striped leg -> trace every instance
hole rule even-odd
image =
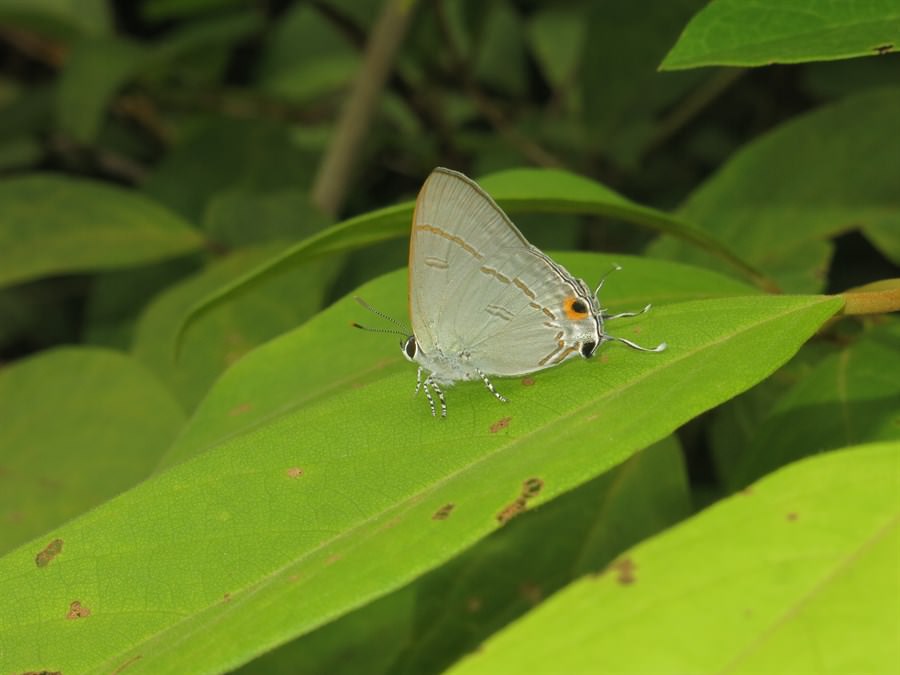
[[[493,385],[485,374],[481,370],[477,369],[475,370],[481,378],[487,389],[500,401],[506,403],[507,399],[495,389]]]
[[[437,394],[441,408],[441,418],[447,418],[447,409],[445,397],[443,391],[430,376],[425,382],[426,386],[430,386]],[[435,416],[435,410],[433,402],[429,395],[429,402],[431,403],[432,415]]]

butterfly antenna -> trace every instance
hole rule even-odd
[[[611,269],[604,273],[599,282],[594,292],[595,298],[603,286],[608,276],[615,271],[619,271],[623,268],[619,265],[613,262]]]
[[[664,351],[668,346],[665,342],[660,343],[656,348],[649,348],[643,347],[629,340],[624,338],[606,335],[605,338],[610,341],[620,342],[633,349],[644,352],[651,352],[656,353]]]
[[[409,336],[409,331],[403,330],[404,325],[392,317],[374,308],[361,298],[354,295],[354,299],[364,308],[377,316],[386,320],[398,326],[398,329],[388,328],[373,328],[362,325],[356,322],[351,323],[353,327],[370,332],[393,334],[399,335],[405,338]]]

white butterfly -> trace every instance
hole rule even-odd
[[[442,418],[448,415],[443,389],[459,381],[480,380],[498,400],[507,401],[494,387],[488,376],[519,376],[555,366],[575,356],[591,357],[603,342],[615,340],[642,351],[659,352],[666,348],[665,342],[649,350],[630,341],[604,333],[604,321],[642,313],[647,310],[608,316],[600,306],[597,296],[603,281],[593,293],[583,280],[573,277],[567,270],[530,244],[495,202],[476,183],[459,172],[437,167],[425,182],[417,198],[410,241],[409,266],[409,309],[413,335],[401,342],[405,358],[418,364],[416,393],[423,388],[433,415],[437,415],[432,390],[438,397]]]

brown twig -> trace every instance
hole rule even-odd
[[[359,150],[370,124],[379,97],[394,61],[395,54],[405,35],[416,0],[386,0],[381,14],[376,22],[365,50],[363,62],[343,108],[331,142],[317,172],[312,191],[312,202],[325,213],[335,215],[339,212],[344,201],[353,169],[359,157]]]

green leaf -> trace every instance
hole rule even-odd
[[[694,17],[661,65],[662,69],[671,70],[713,65],[753,66],[837,59],[879,54],[897,49],[900,44],[900,8],[894,0],[875,0],[863,3],[847,2],[810,3],[806,0],[715,0]]]
[[[563,89],[573,84],[587,34],[586,26],[580,12],[572,8],[560,7],[548,7],[537,12],[528,20],[527,34],[531,47],[547,81],[558,89]]]
[[[809,455],[844,446],[882,440],[900,440],[900,379],[896,376],[900,371],[900,322],[893,321],[866,334],[858,342],[822,360],[777,401],[757,428],[752,440],[739,460],[730,481],[732,488],[740,487],[784,464]]]
[[[184,312],[200,298],[271,256],[275,246],[242,250],[187,279],[171,286],[154,300],[142,314],[138,322],[133,347],[133,355],[154,371],[171,389],[186,410],[192,410],[203,397],[214,380],[232,364],[257,345],[300,324],[321,308],[325,294],[338,269],[337,261],[333,259],[318,260],[306,266],[285,270],[271,277],[252,291],[204,316],[188,336],[177,362],[173,358],[170,346]]]
[[[306,101],[332,94],[344,87],[351,81],[360,64],[360,55],[339,28],[317,9],[305,4],[298,4],[283,16],[276,26],[271,40],[267,41],[260,68],[261,84],[264,90],[275,95],[297,101]]]
[[[481,181],[482,186],[510,213],[521,211],[545,211],[569,213],[587,213],[612,216],[674,234],[712,251],[764,285],[755,272],[706,232],[663,212],[634,203],[602,185],[589,179],[557,169],[514,169],[489,176]],[[297,244],[252,271],[201,300],[185,314],[178,339],[198,317],[272,273],[325,253],[352,251],[368,244],[408,235],[414,203],[408,202],[354,217]]]
[[[900,630],[896,598],[900,596],[898,506],[900,443],[863,446],[798,462],[624,555],[602,575],[585,578],[569,586],[519,622],[487,641],[479,652],[452,669],[452,673],[593,672],[599,663],[608,672],[835,672],[889,672],[900,660],[900,642],[889,638]]]
[[[302,189],[310,184],[314,167],[313,157],[294,148],[286,128],[274,124],[214,118],[168,153],[143,185],[148,194],[194,222],[205,223],[207,210],[214,199],[221,194],[233,191],[252,192],[262,195]]]
[[[114,351],[90,348],[58,348],[17,362],[0,370],[0,407],[3,419],[0,452],[0,552],[6,552],[25,541],[65,522],[146,478],[183,423],[185,415],[157,380],[134,360]]]
[[[530,610],[536,603],[586,572],[599,570],[631,545],[673,524],[689,514],[690,504],[686,473],[677,439],[673,435],[634,455],[617,468],[536,509],[529,509],[470,549],[406,587],[251,662],[237,673],[309,673],[362,672],[372,675],[392,673],[437,674],[504,625]]]
[[[395,589],[440,564],[500,526],[497,517],[515,507],[526,480],[541,479],[541,492],[529,491],[528,507],[536,506],[600,474],[673,431],[690,418],[755,384],[787,360],[842,303],[839,298],[751,296],[679,303],[662,307],[646,317],[620,321],[614,333],[654,344],[665,336],[671,347],[662,354],[643,354],[610,344],[600,358],[549,370],[524,381],[497,381],[512,402],[503,406],[474,382],[449,392],[450,419],[432,419],[423,400],[410,396],[413,369],[400,361],[397,345],[372,346],[368,368],[380,377],[342,383],[333,395],[306,406],[282,410],[255,428],[163,472],[48,536],[66,541],[66,551],[48,569],[35,566],[35,557],[47,542],[32,542],[0,560],[0,631],[8,641],[4,669],[50,668],[80,672],[107,672],[128,663],[132,673],[227,670]],[[361,311],[349,297],[324,310],[336,338]],[[399,274],[360,290],[367,295],[396,290]],[[251,409],[266,392],[247,388],[235,415]],[[334,345],[314,356],[327,365],[350,357]],[[456,506],[446,520],[432,518],[451,501]],[[273,374],[289,364],[274,359],[267,364]],[[380,367],[381,352],[396,355]],[[651,404],[665,396],[665,407]]]
[[[389,365],[402,369],[406,366],[395,339],[363,334],[349,328],[353,321],[381,328],[381,322],[353,303],[337,317],[332,310],[316,316],[300,330],[281,337],[250,353],[221,378],[203,401],[164,461],[166,465],[181,461],[229,437],[252,429],[284,411],[301,408],[352,386],[360,386],[383,377],[383,370]],[[595,281],[616,263],[624,268],[607,281],[602,294],[603,305],[614,312],[633,310],[651,301],[655,306],[704,298],[749,295],[757,291],[753,288],[706,270],[628,256],[607,256],[572,252],[553,256],[576,276]],[[371,305],[405,323],[407,312],[406,270],[398,270],[379,283],[362,287],[358,292]],[[319,356],[332,350],[342,355],[337,359],[324,359]],[[253,401],[248,400],[248,392],[253,392]]]
[[[526,53],[524,41],[524,28],[522,20],[518,13],[508,0],[497,0],[484,6],[484,14],[478,24],[477,51],[472,67],[475,78],[491,88],[513,95],[523,96],[527,85],[526,74]]]
[[[110,33],[112,23],[107,0],[0,0],[0,20],[63,39],[71,39],[81,35],[104,35]]]
[[[62,71],[57,98],[57,119],[60,130],[80,143],[87,144],[96,139],[111,99],[124,84],[134,77],[143,65],[148,52],[138,45],[120,38],[82,39],[74,48]]]
[[[135,192],[87,180],[43,174],[37,174],[0,181],[0,286],[51,275],[139,265],[175,256],[199,248],[203,242],[187,223],[154,202]]]
[[[900,114],[900,88],[888,88],[860,94],[794,119],[747,145],[690,196],[678,214],[704,229],[780,283],[786,290],[805,291],[823,288],[831,246],[827,238],[860,226],[865,232],[869,226],[900,230],[900,161],[900,135],[893,132]],[[702,251],[667,238],[650,248],[654,254],[726,271],[725,266]]]

